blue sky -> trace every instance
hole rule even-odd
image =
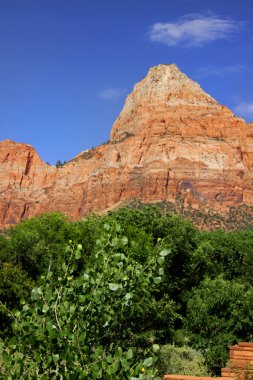
[[[123,106],[126,95],[132,91],[133,85],[144,77],[150,67],[162,63],[176,63],[181,70],[198,82],[205,91],[248,121],[253,121],[253,0],[247,0],[74,0],[1,0],[0,5],[0,140],[8,139],[33,145],[43,160],[54,164],[58,160],[69,160],[81,151],[98,145],[108,140],[110,131],[113,124]]]

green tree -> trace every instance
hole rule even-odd
[[[248,230],[228,232],[221,230],[211,232],[203,233],[202,236],[204,240],[209,242],[211,248],[208,253],[212,265],[209,265],[209,276],[216,276],[222,273],[226,279],[241,279],[248,282],[249,284],[253,285],[253,231]]]
[[[72,238],[74,240],[78,233],[76,226],[68,221],[67,217],[55,212],[56,213],[48,213],[23,221],[10,229],[8,236],[9,238],[7,250],[8,250],[8,255],[7,259],[15,264],[17,264],[26,271],[31,278],[35,279],[52,267],[57,268],[61,260],[61,253],[66,245],[66,241]]]
[[[5,335],[10,334],[10,326],[12,321],[10,317],[6,312],[6,308],[11,309],[20,307],[20,299],[23,297],[28,297],[34,284],[34,282],[29,279],[26,273],[18,266],[13,265],[12,263],[5,262],[0,265],[0,298],[1,302],[0,309],[0,337],[7,336]]]
[[[46,379],[71,379],[76,378],[105,379],[132,379],[136,378],[141,379],[152,377],[155,373],[152,366],[156,359],[155,354],[159,348],[155,342],[148,347],[131,347],[127,338],[131,329],[131,325],[125,330],[124,319],[133,305],[141,300],[150,298],[162,281],[164,261],[168,251],[164,249],[158,252],[143,265],[129,256],[125,255],[122,250],[128,243],[127,237],[122,236],[118,225],[111,227],[107,222],[104,226],[104,231],[96,243],[94,258],[86,267],[82,273],[75,275],[82,252],[82,246],[78,245],[76,249],[70,245],[66,249],[66,258],[61,267],[61,271],[56,280],[50,270],[39,286],[33,289],[31,295],[31,302],[23,302],[23,309],[14,313],[14,337],[1,343],[0,356],[0,378],[6,378],[7,374],[19,379],[35,378]],[[172,307],[168,318],[173,319],[174,311]],[[133,329],[136,322],[133,318],[132,323]]]
[[[250,341],[252,339],[253,323],[253,287],[244,285],[235,281],[229,281],[219,277],[214,279],[207,278],[202,282],[200,286],[193,291],[188,300],[187,307],[187,314],[185,324],[187,330],[190,337],[190,341],[196,349],[201,349],[206,358],[209,369],[215,374],[219,374],[221,367],[224,367],[228,358],[228,349],[230,345],[240,340]]]

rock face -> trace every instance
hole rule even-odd
[[[8,140],[0,143],[0,226],[4,227],[16,223],[25,218],[47,211],[61,211],[74,219],[78,219],[88,212],[104,210],[132,200],[138,200],[148,203],[168,201],[174,203],[180,202],[184,208],[188,207],[213,210],[222,213],[232,206],[253,205],[253,125],[236,116],[227,108],[218,104],[214,99],[203,91],[200,86],[181,72],[175,64],[154,66],[142,81],[136,84],[132,93],[127,97],[124,108],[113,126],[109,142],[94,149],[83,152],[62,167],[58,168],[48,165],[42,161],[31,146],[12,142]]]

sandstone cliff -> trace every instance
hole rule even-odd
[[[45,164],[31,146],[17,143],[7,140],[0,143],[0,226],[8,226],[28,217],[47,211],[59,210],[76,220],[89,211],[100,211],[136,199],[146,203],[163,202],[181,203],[184,208],[207,209],[222,213],[232,206],[253,205],[253,125],[236,116],[227,108],[218,104],[214,99],[203,91],[200,86],[185,75],[174,65],[160,65],[150,69],[148,75],[140,82],[136,84],[132,93],[127,97],[124,108],[113,126],[109,142],[96,148],[82,153],[62,167],[58,168]]]

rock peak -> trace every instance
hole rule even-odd
[[[172,63],[170,64],[159,64],[155,66],[152,66],[149,70],[147,75],[151,74],[153,72],[159,71],[160,73],[163,72],[177,73],[176,72],[182,73],[181,71],[176,64]]]
[[[187,111],[192,110],[195,112],[196,107],[215,107],[219,106],[215,99],[202,90],[198,83],[192,80],[179,69],[176,64],[160,64],[149,69],[146,77],[135,85],[132,93],[127,98],[123,109],[119,117],[114,124],[111,134],[111,140],[120,139],[124,133],[134,134],[138,133],[138,119],[135,114],[139,112],[140,108],[148,110],[153,113],[157,110],[161,111],[161,106],[165,112],[181,108],[182,113],[187,106]],[[126,120],[129,128],[126,132],[125,128]]]
[[[147,83],[142,83],[145,81],[150,85],[150,90],[154,91],[158,94],[162,94],[166,96],[170,96],[170,100],[173,100],[171,94],[177,99],[177,103],[180,102],[184,104],[188,101],[188,103],[193,104],[193,99],[198,106],[199,104],[205,100],[210,104],[210,102],[216,104],[216,101],[209,95],[202,90],[198,83],[192,80],[179,69],[176,64],[161,64],[151,68],[148,73],[145,79],[137,84],[137,87]],[[184,96],[188,93],[188,98]]]
[[[160,64],[149,69],[147,76],[143,80],[136,84],[134,90],[137,88],[144,87],[148,84],[150,86],[150,90],[154,90],[156,89],[157,93],[172,94],[179,98],[182,98],[182,94],[186,92],[186,90],[193,95],[194,94],[196,98],[196,102],[200,100],[199,96],[201,95],[203,99],[204,98],[208,99],[208,102],[217,103],[212,97],[202,90],[199,84],[191,79],[185,74],[180,70],[176,64]]]

